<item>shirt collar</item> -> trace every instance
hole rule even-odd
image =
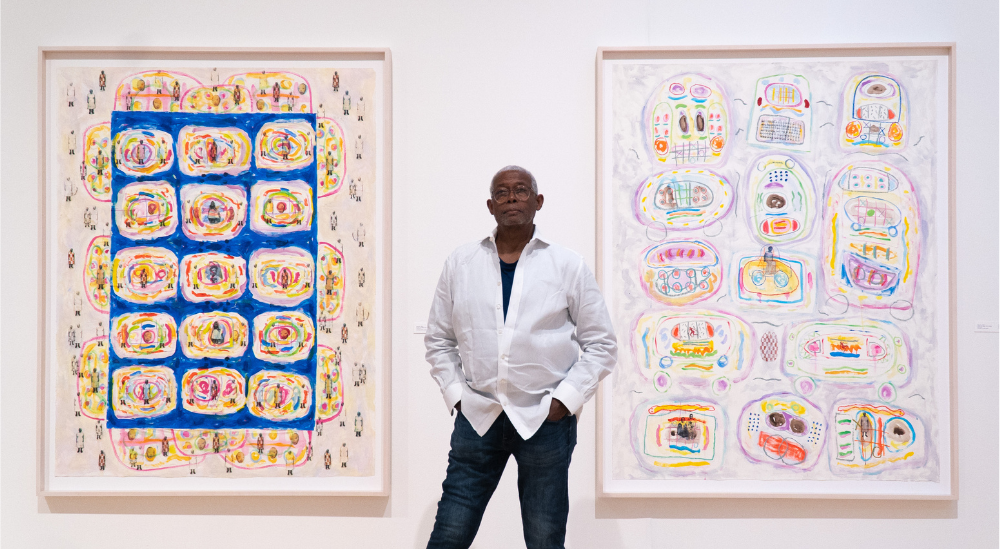
[[[529,243],[535,240],[543,243],[548,244],[547,240],[542,236],[540,228],[535,224],[534,229],[532,237],[529,241]],[[484,244],[487,242],[495,244],[495,240],[498,230],[496,227],[491,231],[490,235],[483,239]]]

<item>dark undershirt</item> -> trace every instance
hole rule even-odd
[[[506,320],[515,270],[517,265],[517,261],[511,263],[507,263],[500,259],[500,263],[503,297],[503,306],[504,320]]]

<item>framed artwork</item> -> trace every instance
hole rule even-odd
[[[44,495],[387,495],[389,487],[389,444],[391,196],[391,60],[389,50],[249,49],[42,48],[40,55],[40,167],[41,270],[45,277],[41,321],[39,491]]]
[[[597,476],[600,496],[767,497],[942,499],[957,498],[954,197],[955,48],[953,44],[863,45],[600,49],[597,61],[597,273],[618,333],[619,363],[598,396]]]

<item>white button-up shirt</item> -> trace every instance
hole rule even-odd
[[[506,321],[503,310],[503,296],[499,258],[493,235],[483,240],[460,247],[447,259],[438,283],[424,340],[432,376],[440,387],[449,411],[460,401],[463,413],[481,437],[504,410],[521,437],[528,440],[547,418],[552,397],[558,399],[575,415],[593,395],[600,380],[610,373],[617,361],[617,342],[607,308],[594,277],[580,255],[542,239],[537,228],[522,252],[515,270]]]

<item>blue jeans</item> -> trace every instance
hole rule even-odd
[[[484,436],[480,437],[460,411],[456,416],[446,477],[428,549],[468,548],[474,540],[487,505],[498,484],[509,457],[513,455],[518,465],[518,488],[525,542],[528,549],[563,548],[569,507],[568,490],[568,469],[577,439],[577,418],[569,415],[556,422],[545,422],[529,440],[522,439],[504,412],[499,416]]]

